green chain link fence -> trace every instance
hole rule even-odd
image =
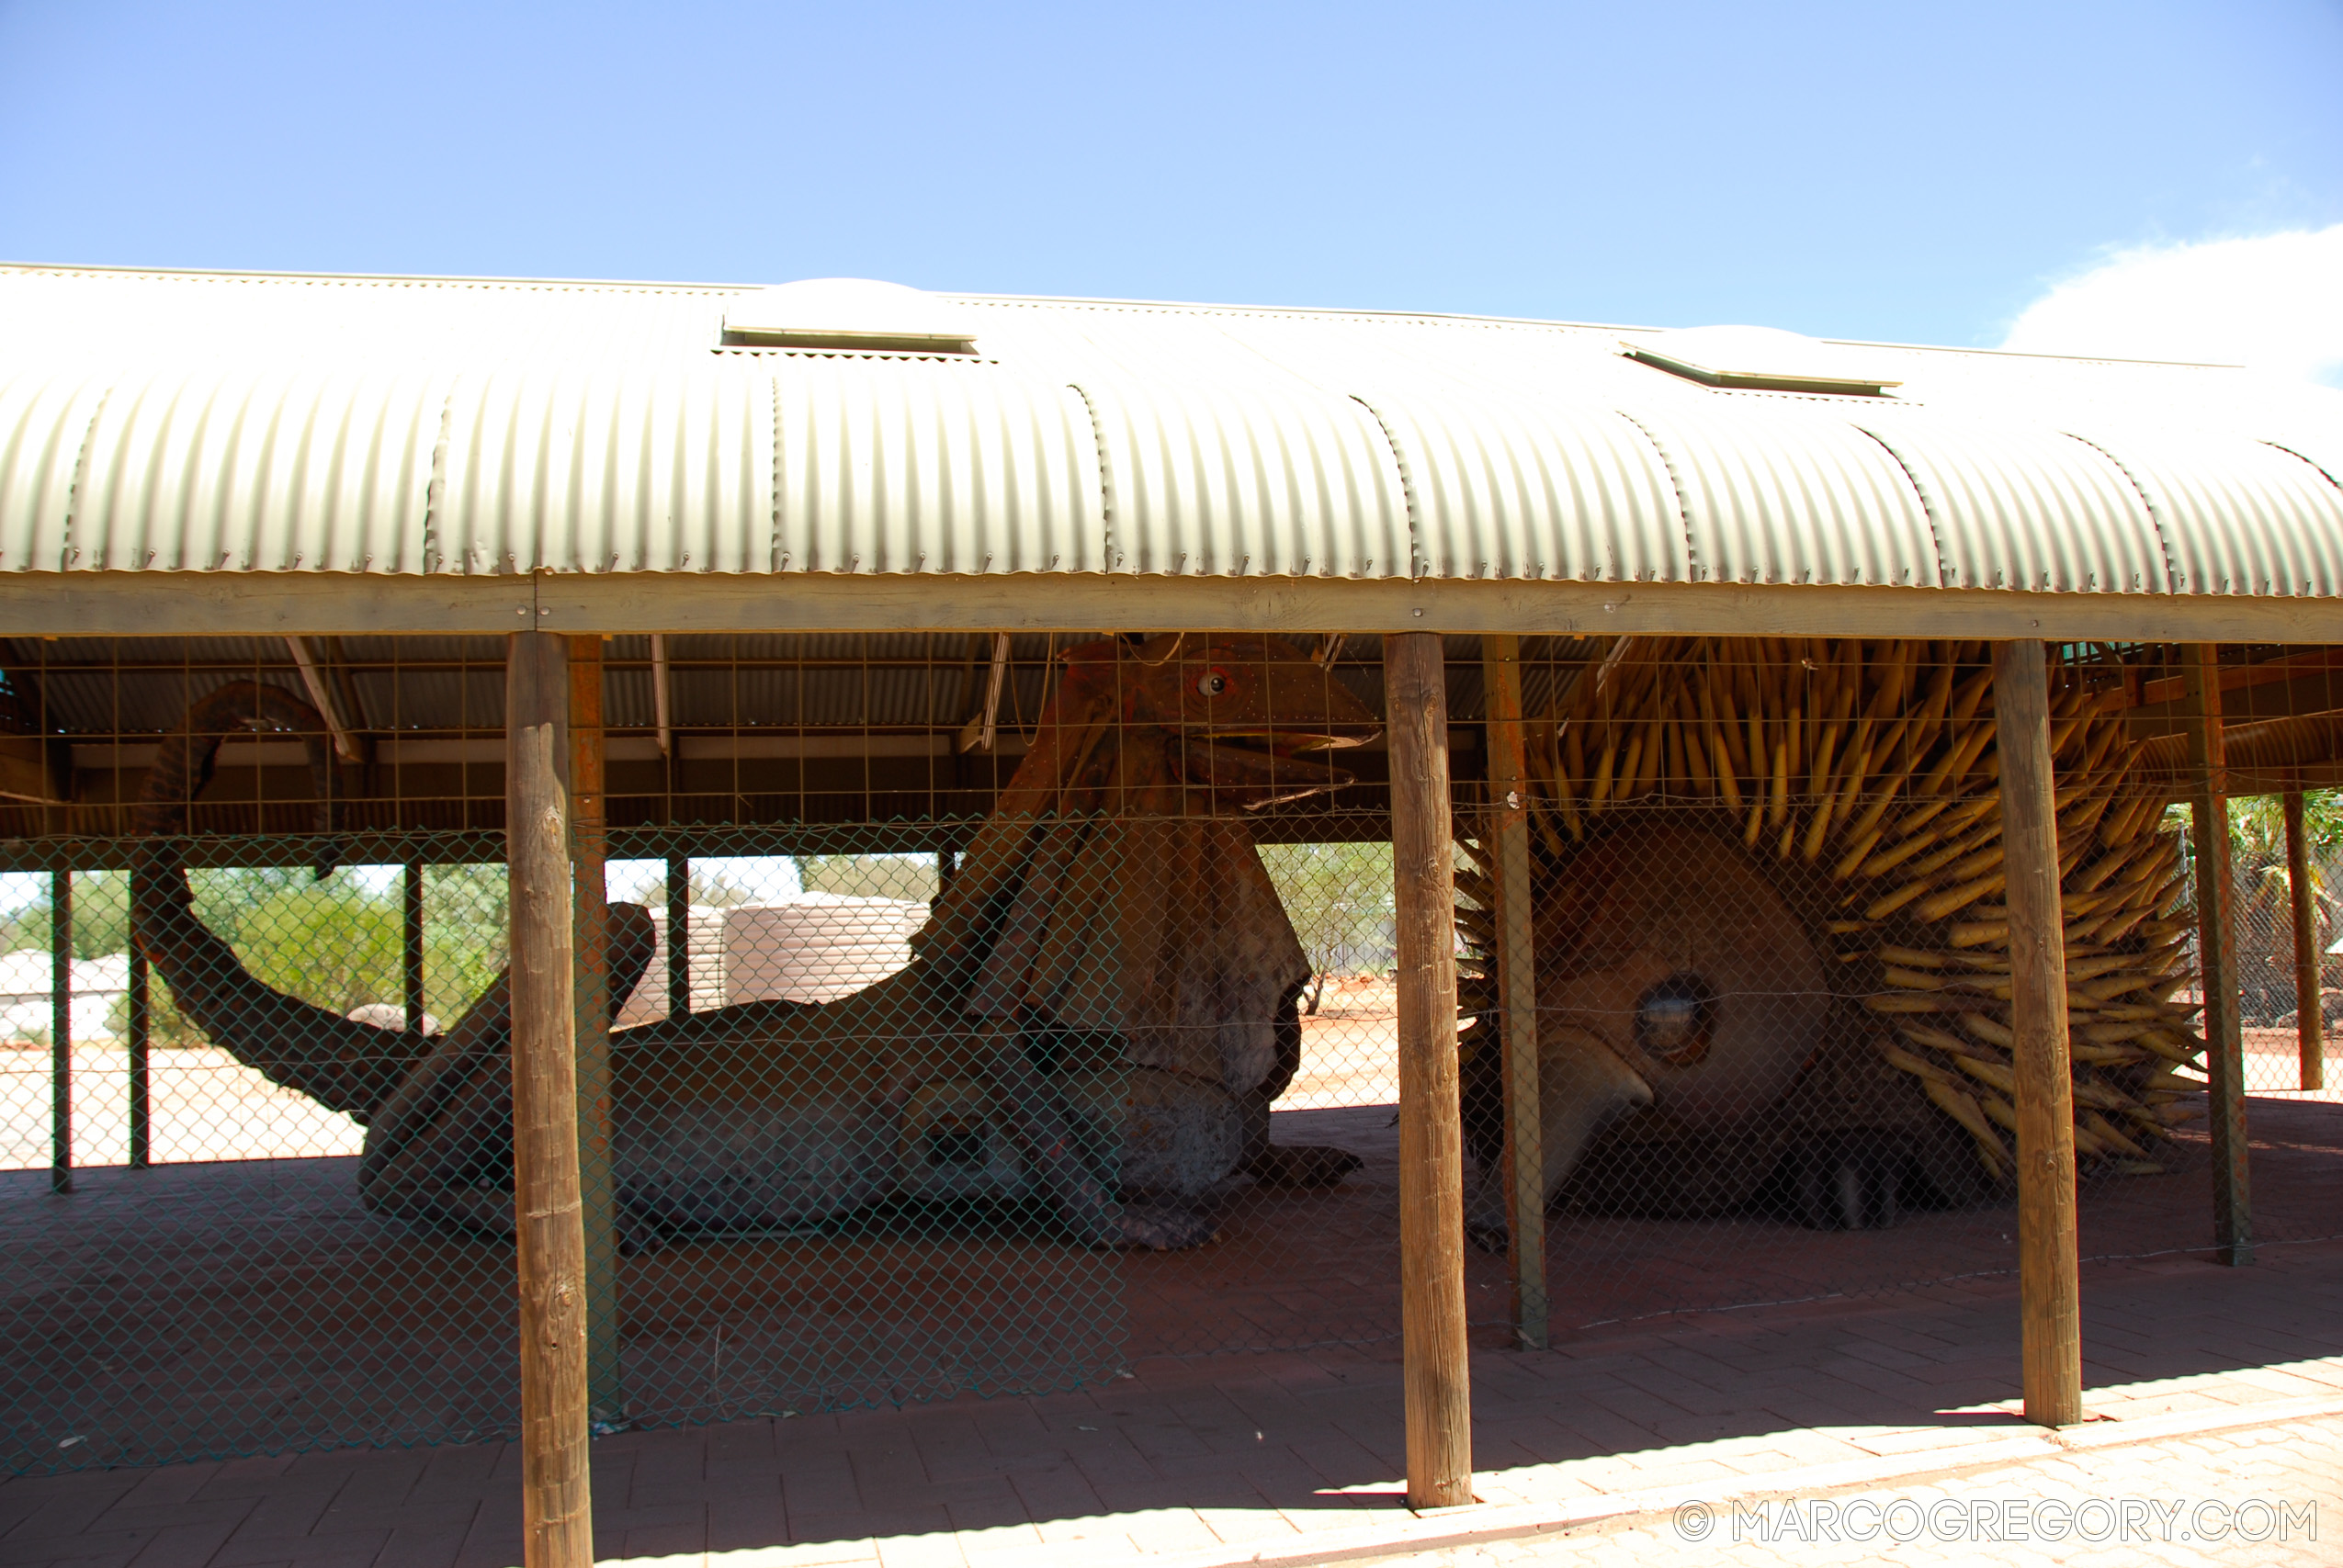
[[[1393,874],[1378,752],[1279,750],[1260,732],[1367,738],[1381,697],[1371,640],[1291,649],[1113,644],[1088,672],[1064,660],[1071,637],[1010,651],[993,756],[965,750],[986,660],[948,649],[952,721],[886,744],[954,773],[922,803],[795,739],[793,774],[752,775],[745,702],[850,671],[839,714],[870,710],[884,666],[859,644],[792,666],[764,649],[674,648],[678,694],[728,692],[730,790],[679,790],[694,729],[666,739],[667,794],[646,802],[613,782],[598,930],[608,1043],[585,1114],[597,1416],[611,1426],[734,1419],[1097,1384],[1148,1359],[1344,1344],[1392,1354],[1398,1328]],[[433,798],[315,833],[303,774],[256,775],[251,807],[198,802],[196,833],[28,835],[7,843],[0,1100],[0,1439],[14,1472],[509,1436],[517,1420],[499,774],[479,770]],[[2005,1148],[1990,890],[1996,809],[1975,646],[1554,641],[1524,660],[1539,1033],[1559,1099],[1544,1131],[1573,1155],[1549,1186],[1546,1287],[1558,1331],[1658,1313],[1905,1287],[2013,1268],[2013,1213],[1990,1150]],[[2129,1257],[2211,1240],[2186,984],[2150,998],[2187,922],[2187,869],[2163,815],[2122,805],[2076,795],[2073,954],[2109,996],[2084,1001],[2084,1253]],[[1497,1021],[1493,813],[1478,659],[1459,638],[1450,687],[1465,994],[1470,1316],[1491,1346],[1511,1317]],[[2269,948],[2247,1009],[2259,1235],[2271,1241],[2330,1235],[2343,1156],[2333,1096],[2292,1089],[2291,937],[2247,907],[2247,955]],[[2085,779],[2127,744],[2088,671],[2066,679],[2062,765]],[[1183,705],[1272,675],[1291,686],[1259,727],[1148,715],[1123,699],[1154,682]],[[470,695],[448,767],[487,770],[492,643],[424,671]],[[1048,739],[1042,718],[1074,677],[1109,680],[1104,716]],[[612,651],[604,690],[643,709],[649,649]],[[302,697],[268,664],[181,682],[196,703],[243,678]],[[53,1039],[62,891],[67,1044]],[[1054,788],[1019,795],[1018,770],[1047,766]],[[52,1173],[61,1085],[71,1160]],[[2240,886],[2270,886],[2245,842]]]

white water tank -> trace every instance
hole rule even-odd
[[[847,996],[897,972],[910,963],[909,938],[923,925],[929,913],[926,903],[809,892],[790,902],[741,907],[730,910],[724,929],[725,994],[728,1003],[780,998],[816,1003]]]
[[[696,1013],[731,1003],[778,998],[818,1003],[849,995],[896,972],[910,962],[909,938],[925,923],[929,905],[922,902],[809,892],[786,902],[724,908],[693,908],[689,916],[691,1007]],[[616,1027],[626,1028],[666,1017],[668,1000],[666,910],[651,908],[656,950],[641,979],[620,1011]]]

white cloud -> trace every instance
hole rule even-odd
[[[2343,223],[2324,229],[2120,250],[2094,267],[2054,286],[2020,313],[2001,346],[2019,351],[2244,364],[2273,375],[2343,386]]]

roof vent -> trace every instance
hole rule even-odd
[[[729,303],[722,321],[725,344],[815,349],[934,354],[973,354],[976,332],[953,306],[925,292],[898,284],[857,278],[821,278],[798,281],[754,290]]]
[[[1622,351],[1638,361],[1711,387],[1876,396],[1903,383],[1877,376],[1857,350],[1776,329],[1728,325],[1667,331],[1644,339],[1622,341]]]

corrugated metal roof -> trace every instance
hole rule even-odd
[[[449,378],[422,367],[310,363],[237,367],[119,378],[85,434],[65,542],[74,566],[104,570],[349,570],[414,573],[427,570],[427,511],[436,436]]]
[[[1893,454],[1917,488],[1934,534],[1942,587],[2166,593],[2170,581],[2164,548],[2146,502],[2121,468],[2095,446],[2061,433],[1999,423],[1921,418],[1892,412],[1861,417],[1858,424]]]
[[[0,570],[60,570],[74,564],[66,536],[76,478],[86,435],[113,383],[110,377],[61,360],[12,371],[0,380]]]
[[[1907,475],[1879,445],[1846,421],[1792,408],[1672,408],[1639,402],[1628,414],[1659,448],[1675,481],[1689,546],[1690,580],[1746,583],[1810,583],[1841,585],[1937,586],[1940,567],[1923,508]]]
[[[515,363],[458,378],[440,422],[440,456],[432,478],[430,570],[472,573],[537,570],[765,571],[772,569],[774,429],[771,378],[727,359],[640,367],[585,367]]]
[[[347,687],[357,694],[357,711],[345,716],[355,728],[373,730],[460,729],[501,730],[504,722],[504,671],[493,663],[460,668],[364,667],[346,670]],[[162,728],[177,720],[166,717]]]
[[[669,637],[671,724],[680,730],[955,728],[979,712],[993,637],[958,634]],[[233,680],[257,680],[307,694],[284,637],[0,637],[0,662],[42,705],[34,717],[42,728],[85,735],[148,735],[177,725],[195,698]],[[502,637],[317,637],[308,648],[349,728],[366,733],[496,731],[504,725],[506,648]],[[658,721],[648,637],[606,639],[605,722],[615,729],[650,730]],[[1041,710],[1058,652],[1085,634],[1014,636],[998,715],[1008,730],[1028,728]]]
[[[198,669],[182,672],[168,671],[118,671],[102,668],[51,668],[42,683],[46,722],[55,729],[78,733],[149,733],[169,729],[180,722],[194,701],[232,681],[252,678],[306,696],[296,675],[289,671]]]
[[[2116,462],[2137,489],[2159,525],[2171,568],[2175,592],[2334,598],[2343,588],[2343,491],[2308,460],[2264,442],[2169,426],[2147,431],[2085,430],[2084,436]]]
[[[975,355],[741,351],[719,343],[730,287],[136,273],[0,267],[0,569],[471,573],[649,571],[908,573],[1029,572],[2032,587],[2057,591],[2331,596],[2343,590],[2343,395],[2276,387],[2237,371],[1872,344],[1863,358],[1900,389],[1881,398],[1712,390],[1622,355],[1644,329],[1372,313],[956,297],[979,332]]]
[[[769,554],[754,570],[874,572],[1097,571],[1107,568],[1097,440],[1080,394],[1065,383],[977,363],[828,357],[764,360],[778,406],[779,451],[768,473],[778,491],[772,506]]]
[[[1420,569],[1432,577],[1607,581],[1684,581],[1689,560],[1681,508],[1670,473],[1651,440],[1626,415],[1598,405],[1575,407],[1546,400],[1518,400],[1432,394],[1376,394],[1365,400],[1406,459],[1416,510]]]
[[[1222,381],[1167,378],[1152,381],[1083,376],[1078,385],[1094,416],[1105,474],[1109,566],[1143,573],[1251,576],[1409,577],[1415,573],[1407,505],[1398,458],[1369,410],[1350,397],[1272,378]]]

